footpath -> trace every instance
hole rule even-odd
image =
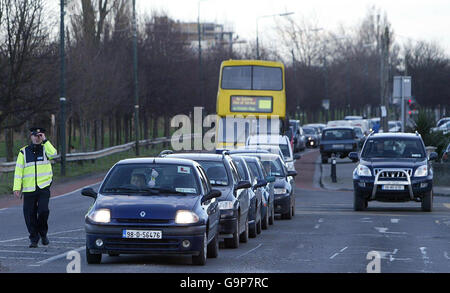
[[[322,187],[328,190],[341,191],[353,191],[353,183],[352,174],[358,163],[354,163],[347,158],[343,159],[338,159],[337,160],[336,168],[337,182],[333,184],[331,177],[331,164],[321,164],[321,174],[320,183]],[[439,196],[450,196],[450,187],[442,186],[433,186],[434,195]]]

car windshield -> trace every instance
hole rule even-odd
[[[381,157],[390,158],[425,158],[425,151],[423,145],[419,139],[393,138],[379,138],[377,139],[369,139],[366,143],[362,152],[362,157],[365,158]]]
[[[196,161],[204,168],[212,186],[228,186],[229,184],[229,180],[227,172],[224,163],[221,161]]]
[[[106,179],[100,191],[101,193],[110,194],[139,194],[143,195],[162,194],[199,194],[198,183],[193,168],[185,165],[167,164],[118,164],[113,169]]]
[[[233,161],[237,167],[239,175],[240,175],[243,180],[249,180],[248,175],[245,168],[246,168],[242,159],[234,157],[233,160]]]
[[[313,135],[317,133],[316,132],[315,129],[311,128],[303,128],[305,134]]]
[[[322,140],[344,140],[353,139],[353,130],[349,129],[331,129],[329,130],[324,130],[324,131],[322,135]]]
[[[286,176],[280,160],[279,159],[273,160],[265,160],[263,157],[261,161],[262,163],[264,168],[269,176],[284,177]]]

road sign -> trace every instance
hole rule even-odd
[[[330,105],[330,101],[329,99],[326,99],[322,100],[322,106],[325,110],[329,110]]]
[[[381,117],[386,117],[387,115],[386,107],[385,106],[381,106]]]
[[[402,133],[403,131],[404,133],[406,120],[405,115],[405,99],[406,99],[412,96],[411,93],[411,87],[412,81],[410,76],[394,76],[393,91],[393,99],[398,98],[400,98],[401,102],[400,104],[401,106],[401,113],[402,129]]]

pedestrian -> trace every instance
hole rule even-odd
[[[49,241],[47,236],[48,226],[50,190],[53,175],[50,160],[56,156],[57,152],[53,145],[46,138],[45,133],[45,129],[40,127],[33,127],[29,129],[30,131],[31,143],[27,146],[21,148],[17,158],[14,179],[14,184],[13,188],[14,194],[17,198],[22,198],[23,192],[23,210],[25,221],[29,234],[30,243],[29,248],[35,248],[38,246],[39,239],[41,239],[43,245],[48,245]]]

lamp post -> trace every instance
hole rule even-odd
[[[65,83],[65,37],[64,20],[65,8],[64,10],[65,0],[60,0],[60,10],[61,14],[60,19],[60,77],[60,129],[61,161],[60,159],[61,167],[61,176],[66,176],[66,142],[65,119],[65,115],[66,101],[65,94],[66,96]]]
[[[287,13],[275,14],[270,15],[258,16],[256,19],[256,58],[258,61],[260,57],[259,50],[259,25],[258,23],[261,18],[265,18],[272,17],[280,16],[281,17],[291,15],[295,13],[296,12],[285,12]]]
[[[133,28],[133,55],[134,59],[133,63],[134,71],[134,89],[135,97],[134,99],[135,103],[134,107],[135,115],[135,127],[134,125],[135,131],[135,146],[136,156],[139,156],[140,152],[139,151],[139,103],[138,80],[138,67],[137,44],[137,31],[136,8],[136,0],[133,0],[133,22],[132,20]]]

